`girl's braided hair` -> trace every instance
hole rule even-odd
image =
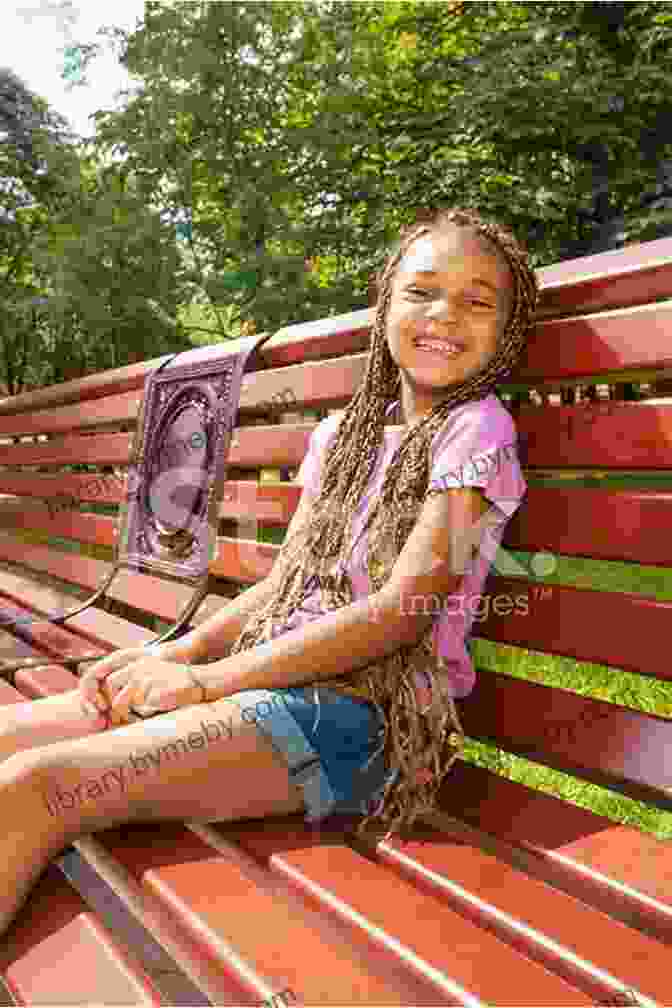
[[[405,434],[386,471],[378,500],[373,504],[364,529],[369,529],[368,560],[370,591],[375,593],[388,581],[393,566],[415,524],[426,497],[439,489],[428,489],[431,443],[457,405],[486,397],[517,362],[535,317],[539,289],[525,250],[506,228],[486,220],[473,209],[440,208],[422,211],[412,224],[402,228],[399,243],[379,274],[379,288],[368,363],[363,380],[350,401],[323,462],[320,492],[309,523],[284,544],[276,561],[281,578],[274,595],[260,611],[251,615],[229,654],[239,653],[280,634],[289,616],[318,583],[325,612],[353,602],[350,579],[343,569],[350,544],[350,525],[369,482],[382,443],[387,407],[396,399],[401,375],[387,345],[386,324],[394,275],[403,256],[416,239],[449,223],[475,232],[498,248],[509,266],[515,287],[511,313],[494,355],[482,370],[451,391]],[[385,727],[384,751],[389,773],[379,806],[360,823],[360,832],[377,822],[390,834],[411,825],[420,814],[435,812],[439,787],[456,757],[461,728],[453,702],[436,674],[442,663],[433,653],[433,625],[420,641],[335,681],[316,680],[308,686],[359,687],[383,715]],[[430,678],[432,703],[422,711],[418,707],[412,681],[417,670],[423,670]]]

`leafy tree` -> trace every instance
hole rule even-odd
[[[9,394],[20,390],[41,331],[44,305],[43,292],[33,261],[33,246],[38,236],[44,232],[51,208],[57,203],[63,191],[63,176],[67,177],[69,166],[68,136],[64,121],[49,111],[45,103],[31,92],[13,72],[7,69],[0,71],[0,187],[2,194],[0,206],[1,227],[0,234],[0,370]],[[51,171],[49,165],[57,161],[61,170]]]
[[[616,115],[629,114],[632,131],[629,138],[636,148],[641,173],[641,189],[626,209],[617,197],[612,199],[611,186],[622,177],[621,163],[614,161],[612,147],[597,134],[584,147],[583,156],[593,167],[593,205],[587,215],[588,235],[570,251],[576,255],[602,250],[622,241],[626,235],[626,215],[631,236],[644,240],[672,233],[672,165],[664,158],[672,109],[671,80],[667,71],[672,25],[672,13],[663,4],[586,3],[576,13],[577,27],[593,38],[596,45],[616,67],[628,68],[619,80],[617,72],[611,74],[613,91],[608,95],[608,108]],[[655,87],[654,101],[639,94],[641,86]]]
[[[192,298],[208,305],[219,320],[220,337],[231,332],[231,322],[254,318],[258,329],[277,326],[293,319],[318,317],[356,300],[358,295],[349,272],[348,227],[341,228],[341,248],[334,253],[324,247],[326,240],[333,242],[333,221],[326,228],[312,211],[312,194],[321,189],[326,166],[334,168],[353,142],[355,133],[342,122],[334,137],[326,136],[305,92],[297,106],[294,63],[304,52],[303,36],[321,22],[322,9],[298,3],[156,4],[147,2],[144,27],[129,38],[123,59],[129,71],[143,82],[124,110],[98,116],[99,149],[122,158],[146,196],[179,231],[184,247],[185,279],[191,286]],[[335,62],[329,73],[335,81],[339,71]],[[331,271],[328,287],[320,268]],[[340,260],[341,269],[335,269],[330,254]]]
[[[8,393],[13,394],[27,387],[60,381],[190,345],[177,319],[178,306],[185,296],[176,275],[181,266],[173,231],[160,220],[118,165],[105,167],[73,140],[62,122],[10,72],[0,77],[0,122],[4,128],[4,141],[0,150],[0,183],[2,191],[0,242],[0,375]]]
[[[147,1],[144,23],[128,35],[117,29],[108,33],[136,84],[123,109],[97,113],[98,140],[88,153],[46,138],[38,156],[34,143],[49,132],[16,126],[23,100],[5,101],[16,142],[0,165],[7,223],[0,246],[0,282],[22,291],[10,324],[1,316],[4,357],[16,366],[30,360],[30,381],[65,370],[113,366],[169,348],[318,317],[366,305],[369,280],[402,225],[417,208],[438,202],[472,205],[512,225],[530,246],[537,266],[617,242],[646,239],[671,226],[665,191],[672,148],[667,132],[670,108],[669,55],[672,14],[668,3],[421,2],[417,0],[226,3]],[[97,45],[73,45],[80,85]]]
[[[668,54],[672,17],[667,4],[424,2],[417,0],[324,3],[147,3],[144,26],[127,40],[124,63],[143,83],[125,111],[100,116],[100,143],[126,158],[148,193],[181,230],[194,298],[210,303],[214,314],[224,304],[265,328],[365,303],[367,281],[399,226],[419,206],[439,201],[475,205],[512,225],[527,238],[539,265],[592,242],[605,222],[623,213],[626,241],[646,236],[653,217],[640,206],[642,193],[655,184],[670,147],[661,128],[669,113]],[[606,8],[620,9],[617,31],[606,17]],[[220,333],[230,331],[231,316],[221,321]]]
[[[555,260],[591,242],[604,222],[617,213],[624,215],[624,240],[647,238],[652,216],[642,213],[642,193],[658,182],[661,162],[669,157],[670,49],[672,13],[667,3],[620,4],[480,2],[462,3],[364,2],[334,6],[330,15],[349,25],[354,54],[348,63],[351,87],[348,117],[360,122],[363,140],[341,164],[341,208],[369,234],[373,215],[396,222],[416,207],[439,201],[474,205],[511,224],[528,239],[538,264]],[[334,131],[344,112],[325,92],[320,105],[320,120],[326,131]],[[621,27],[613,27],[616,13]]]
[[[146,204],[132,182],[116,165],[106,169],[89,158],[80,160],[80,174],[66,202],[50,219],[50,225],[33,252],[49,291],[51,382],[105,368],[113,368],[172,350],[186,349],[190,344],[177,318],[178,308],[184,296],[178,275],[181,267],[173,233]]]

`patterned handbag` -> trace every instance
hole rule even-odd
[[[112,568],[93,595],[76,607],[56,617],[36,617],[35,622],[59,625],[104,599],[120,572],[131,571],[152,574],[193,587],[192,595],[171,627],[146,646],[179,637],[206,595],[210,562],[216,556],[219,508],[226,479],[232,436],[238,412],[242,379],[247,372],[264,368],[260,347],[273,336],[272,332],[237,341],[234,349],[225,343],[194,349],[166,358],[147,378],[130,458],[124,500],[119,509],[115,555]],[[3,620],[3,629],[13,629],[18,636],[32,643],[29,623],[21,618],[14,623]],[[40,659],[3,660],[0,671],[4,674],[26,666],[44,664]],[[105,657],[107,652],[92,652],[84,657],[58,659],[58,664],[69,666]]]

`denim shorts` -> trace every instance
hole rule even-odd
[[[314,823],[336,813],[365,815],[378,803],[389,774],[383,755],[384,726],[382,716],[373,703],[348,696],[330,688],[310,686],[243,690],[229,697],[240,707],[242,719],[257,726],[287,763],[292,781],[302,787],[307,812],[305,822]]]

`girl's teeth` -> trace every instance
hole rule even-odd
[[[453,355],[457,353],[461,352],[461,348],[450,344],[438,344],[420,341],[417,345],[423,348],[439,352],[440,353]]]

